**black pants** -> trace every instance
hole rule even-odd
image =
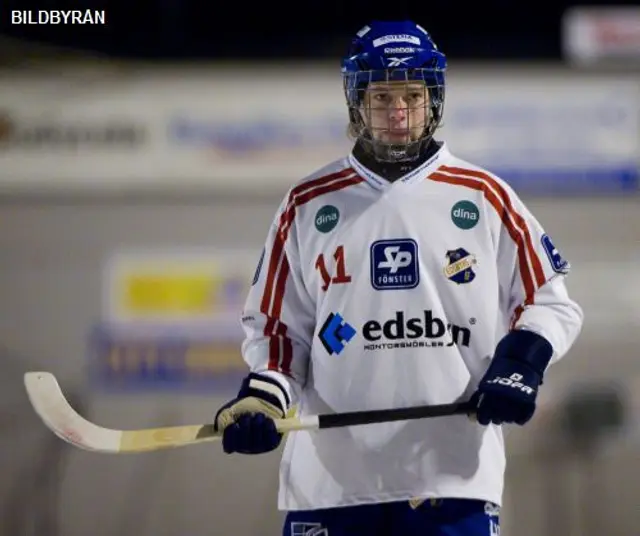
[[[477,500],[455,499],[425,500],[416,510],[407,501],[307,511],[292,511],[287,514],[283,530],[283,536],[499,536],[499,509],[495,504]]]

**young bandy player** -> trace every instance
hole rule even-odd
[[[288,434],[280,469],[279,509],[287,511],[283,535],[410,535],[488,536],[498,534],[505,464],[502,424],[526,424],[534,413],[538,391],[549,366],[567,353],[581,330],[582,310],[568,295],[564,280],[570,268],[539,223],[508,184],[490,172],[452,155],[446,144],[433,138],[443,116],[446,60],[423,27],[407,22],[373,22],[358,32],[343,63],[342,74],[354,144],[353,152],[293,186],[277,211],[241,318],[246,335],[241,351],[250,371],[235,397],[216,413],[215,424],[223,433],[224,452],[254,454],[275,450],[281,441],[272,419],[284,416],[293,404],[300,415],[448,403],[472,399],[476,417],[456,416]]]

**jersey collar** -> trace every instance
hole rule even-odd
[[[430,173],[440,166],[449,154],[449,151],[445,142],[443,142],[439,150],[421,165],[392,182],[375,173],[363,165],[354,157],[352,153],[348,156],[350,166],[372,187],[377,190],[385,191],[395,186],[406,185],[421,181]]]

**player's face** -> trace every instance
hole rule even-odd
[[[386,144],[403,144],[419,139],[424,131],[428,117],[428,110],[429,98],[427,89],[425,84],[421,82],[390,81],[372,83],[367,89],[361,110],[362,117],[374,140]]]

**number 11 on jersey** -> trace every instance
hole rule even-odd
[[[314,266],[318,270],[323,282],[322,289],[324,292],[328,289],[330,284],[341,284],[351,282],[351,276],[347,274],[345,260],[344,245],[339,245],[336,249],[333,255],[333,262],[334,274],[333,276],[329,273],[323,252],[319,255]]]

